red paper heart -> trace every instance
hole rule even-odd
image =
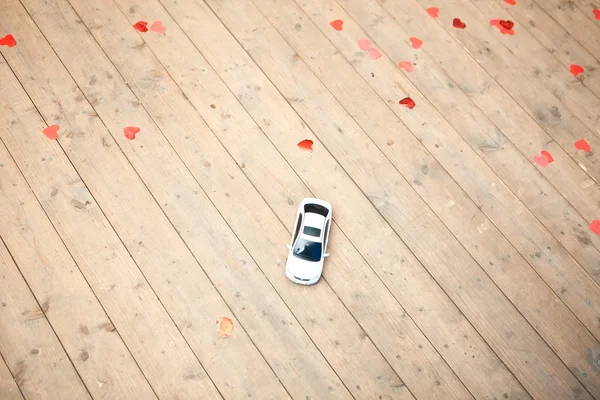
[[[584,72],[584,68],[579,65],[575,64],[571,64],[570,68],[570,72],[575,76],[577,77],[578,76],[582,73]]]
[[[415,107],[415,102],[409,97],[407,97],[399,101],[399,104],[402,105],[406,106],[407,108],[412,109]]]
[[[336,31],[342,31],[343,29],[343,23],[345,23],[341,20],[337,19],[338,20],[331,21],[330,24]]]
[[[600,9],[594,9],[593,12],[595,16],[596,19],[599,20],[600,20]]]
[[[134,140],[136,138],[136,134],[140,132],[140,128],[135,126],[128,126],[123,129],[124,134],[126,138],[130,140]]]
[[[506,3],[510,5],[516,5],[516,0],[504,0],[505,2]]]
[[[367,39],[359,39],[357,41],[359,48],[366,51],[367,49],[368,51],[371,46],[371,41]]]
[[[380,52],[376,49],[374,48],[370,48],[369,50],[368,57],[369,59],[374,60],[375,60],[381,57],[382,56]]]
[[[514,22],[513,22],[509,20],[500,20],[499,22],[500,26],[501,26],[507,30],[511,30],[514,26]]]
[[[147,32],[148,30],[147,26],[149,22],[145,21],[137,21],[133,26],[135,29],[141,32]]]
[[[462,29],[466,28],[466,24],[463,22],[458,18],[454,18],[453,21],[453,25],[455,28]]]
[[[415,37],[410,37],[409,40],[411,42],[411,46],[416,49],[418,49],[423,45],[423,41]]]
[[[167,30],[166,29],[161,21],[155,21],[150,27],[149,29],[154,32],[162,34],[163,33]]]
[[[544,150],[545,151],[541,151],[541,155],[539,156],[534,156],[533,158],[536,163],[542,167],[545,167],[554,161],[554,160],[550,153]]]
[[[490,25],[498,28],[502,34],[514,35],[514,30],[513,32],[512,28],[515,24],[511,21],[505,21],[497,19],[492,19],[494,20],[490,20]],[[511,27],[509,28],[506,27]]]
[[[402,61],[398,63],[398,67],[402,69],[406,70],[406,72],[412,72],[414,67],[412,63],[406,61]]]
[[[427,8],[426,10],[429,15],[434,18],[437,18],[439,13],[439,9],[436,7],[429,7],[431,8]]]
[[[304,151],[310,152],[314,149],[312,149],[313,141],[308,139],[305,139],[298,143],[297,145],[300,149]]]
[[[60,127],[56,124],[54,124],[49,126],[42,131],[43,133],[48,139],[55,140],[59,137],[57,133]]]
[[[600,235],[600,220],[593,220],[590,225],[590,230],[598,235]]]
[[[579,150],[582,150],[586,152],[590,152],[591,151],[591,147],[589,143],[584,139],[581,139],[575,142],[575,148]]]
[[[16,45],[16,41],[13,35],[9,34],[7,34],[7,35],[1,38],[0,39],[0,45],[4,45],[9,47],[13,47]]]

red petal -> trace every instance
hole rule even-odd
[[[406,106],[407,108],[412,109],[415,107],[415,102],[409,97],[407,97],[399,101],[399,104],[402,105]]]

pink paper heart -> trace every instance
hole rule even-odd
[[[437,18],[439,13],[439,9],[436,7],[430,7],[426,9],[426,12],[433,18]]]
[[[374,48],[370,48],[369,50],[368,57],[369,59],[374,60],[375,60],[381,57],[382,56],[380,52],[376,49]]]
[[[360,49],[364,50],[366,51],[367,49],[368,51],[371,46],[371,41],[367,39],[359,39],[357,42]]]
[[[542,167],[545,167],[554,161],[554,160],[550,153],[544,150],[543,149],[540,156],[534,156],[533,159],[536,163]]]
[[[149,30],[160,34],[164,33],[166,29],[161,21],[156,21],[150,26]]]
[[[125,137],[130,140],[134,140],[136,138],[136,134],[140,132],[140,128],[135,126],[128,126],[123,129],[123,130]]]
[[[398,63],[398,67],[405,70],[407,72],[412,72],[413,70],[413,64],[409,62],[406,61],[402,61]]]
[[[423,45],[423,41],[415,37],[410,37],[409,40],[411,42],[411,46],[416,49],[418,49]]]

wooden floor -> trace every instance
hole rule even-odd
[[[0,142],[0,399],[299,399],[600,399],[600,9],[599,0],[386,0],[4,0],[0,6]],[[319,197],[333,204],[334,225],[323,279],[313,287],[291,284],[283,270],[297,206],[304,197]],[[223,317],[232,319],[234,330],[224,338],[215,322]],[[298,142],[313,140],[312,151],[302,151]],[[126,127],[140,127],[134,137]]]

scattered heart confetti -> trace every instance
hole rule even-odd
[[[124,134],[126,138],[130,140],[134,140],[136,138],[136,134],[140,132],[140,128],[138,127],[132,126],[128,126],[123,129]]]
[[[55,140],[58,138],[58,134],[59,126],[56,124],[54,124],[49,126],[42,131],[43,133],[48,139]]]
[[[297,145],[301,150],[309,152],[312,152],[313,148],[312,150],[313,141],[308,139],[305,139],[298,143]]]
[[[584,72],[584,68],[579,65],[575,64],[571,64],[570,68],[570,72],[575,76],[577,77],[578,76],[582,73]]]
[[[141,32],[147,32],[148,30],[147,26],[149,22],[145,21],[137,21],[133,26],[135,29]]]
[[[584,139],[581,139],[575,142],[575,148],[579,150],[582,150],[586,152],[590,152],[591,151],[591,147],[589,143]]]
[[[600,20],[600,9],[594,9],[593,12],[595,16],[595,19]]]
[[[366,39],[359,39],[357,42],[360,49],[364,50],[366,51],[367,49],[368,51],[371,46],[371,41]]]
[[[426,9],[427,13],[433,18],[437,18],[439,13],[439,9],[436,7],[430,7]]]
[[[374,48],[370,48],[369,50],[368,57],[369,59],[374,60],[375,60],[381,57],[382,55],[378,50]]]
[[[167,30],[166,29],[161,21],[155,21],[150,27],[149,29],[154,32],[162,34],[163,33]]]
[[[415,37],[410,37],[409,40],[411,42],[411,46],[416,49],[418,49],[423,45],[423,41]]]
[[[514,25],[513,21],[506,20],[492,19],[494,20],[490,20],[490,25],[498,28],[502,34],[514,35],[514,32],[512,28]]]
[[[409,97],[407,97],[399,101],[399,104],[402,105],[406,106],[407,108],[412,109],[415,107],[415,102]]]
[[[506,3],[510,5],[514,5],[512,6],[516,5],[516,0],[504,0],[505,2]]]
[[[0,39],[0,46],[5,45],[3,46],[13,47],[16,45],[16,41],[13,35],[9,34],[7,34],[7,35],[1,38]]]
[[[590,230],[598,235],[600,235],[600,220],[593,220],[590,225]]]
[[[336,31],[342,31],[343,29],[343,23],[345,23],[341,20],[337,19],[338,20],[331,21],[330,24]]]
[[[222,337],[225,338],[229,337],[232,332],[234,327],[233,322],[230,318],[225,317],[221,317],[216,320],[216,324],[219,328],[219,332]]]
[[[533,158],[536,163],[542,167],[545,167],[554,161],[553,157],[550,154],[550,153],[544,150],[545,151],[541,151],[541,155],[539,156],[534,156]]]
[[[456,28],[461,29],[465,29],[467,25],[458,18],[454,18],[453,21],[453,26]]]
[[[412,63],[406,61],[402,61],[398,63],[398,67],[405,70],[407,72],[412,72],[414,68]]]

